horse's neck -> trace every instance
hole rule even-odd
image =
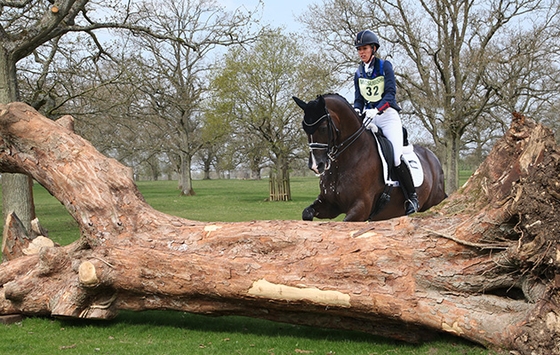
[[[331,117],[333,114],[336,116],[338,123],[337,125],[342,135],[342,139],[346,139],[350,136],[360,128],[362,124],[355,114],[351,108],[342,107],[336,107],[331,110]]]
[[[379,154],[377,143],[370,130],[366,128],[358,137],[355,137],[355,141],[348,147],[344,153],[348,154],[347,156],[342,158],[346,163],[352,165],[357,163],[356,159],[364,161],[371,159],[378,161],[380,152]],[[361,128],[362,122],[356,117],[354,112],[337,112],[340,128],[344,127],[344,130],[341,129],[341,135],[338,144],[348,139]],[[347,164],[340,162],[344,165]]]

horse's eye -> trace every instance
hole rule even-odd
[[[321,134],[326,134],[327,132],[327,125],[325,124],[323,124],[319,126],[318,131]]]

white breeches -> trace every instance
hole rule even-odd
[[[393,146],[394,158],[394,162],[395,166],[400,165],[401,161],[401,157],[403,153],[403,137],[402,124],[399,113],[395,109],[390,107],[391,108],[386,109],[383,113],[376,116],[372,122],[380,128],[381,128],[384,134],[391,142]]]

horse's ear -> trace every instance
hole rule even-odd
[[[304,110],[307,106],[308,104],[302,100],[294,96],[292,96],[293,100],[295,101],[298,106]]]

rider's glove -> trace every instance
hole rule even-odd
[[[361,116],[362,114],[362,110],[358,108],[354,108],[354,109],[358,116]]]
[[[365,117],[368,119],[374,119],[377,114],[378,114],[378,110],[375,108],[371,109],[366,109],[365,112]]]
[[[375,108],[371,109],[366,109],[364,113],[365,113],[365,120],[364,124],[365,124],[367,129],[371,130],[372,132],[376,132],[378,131],[377,127],[374,122],[374,117],[378,114],[378,110]]]

